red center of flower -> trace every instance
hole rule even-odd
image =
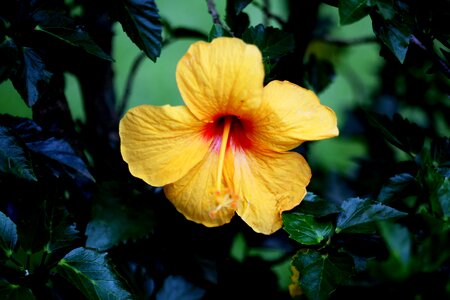
[[[215,118],[213,122],[206,125],[204,129],[204,137],[209,140],[209,139],[213,139],[212,146],[212,150],[219,152],[223,141],[223,134],[226,126],[229,122],[229,133],[227,133],[227,142],[226,149],[228,150],[230,146],[235,148],[247,149],[251,147],[252,143],[249,137],[253,130],[253,126],[251,122],[247,120],[242,120],[236,116],[230,115],[225,116],[219,116]]]

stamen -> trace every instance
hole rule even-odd
[[[215,218],[220,210],[224,208],[231,208],[235,210],[237,209],[237,201],[239,200],[239,196],[235,194],[231,188],[227,187],[222,191],[222,183],[223,171],[225,156],[226,151],[230,133],[231,125],[233,117],[224,117],[224,125],[220,148],[217,175],[216,190],[213,196],[216,205],[209,213],[210,218]]]
[[[239,199],[238,195],[234,194],[232,190],[229,188],[225,188],[222,192],[218,191],[214,192],[214,197],[215,201],[217,204],[214,209],[212,209],[209,213],[210,218],[215,218],[218,212],[223,208],[228,208],[230,207],[235,210],[237,209],[237,202]]]
[[[216,188],[217,186],[217,191],[221,192],[221,185],[223,168],[225,155],[226,150],[230,131],[232,119],[231,117],[225,117],[225,121],[224,128],[221,141],[221,145],[219,155],[219,161],[217,173],[217,181]]]

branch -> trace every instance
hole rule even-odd
[[[208,11],[212,17],[213,21],[213,23],[221,26],[222,28],[223,26],[223,24],[221,23],[219,15],[215,6],[215,4],[214,0],[207,0]]]
[[[269,9],[268,2],[269,1],[264,1],[265,4],[263,5],[255,1],[253,1],[252,4],[256,7],[260,9],[263,13],[265,18],[272,19],[279,23],[279,25],[284,26],[286,23],[282,18],[278,16],[271,13]],[[265,19],[264,23],[268,22]]]
[[[129,99],[131,92],[133,83],[137,73],[137,71],[146,56],[144,52],[140,52],[135,58],[131,68],[127,77],[127,81],[125,87],[124,93],[121,100],[120,105],[117,111],[118,116],[122,116],[128,104]]]
[[[370,43],[377,42],[377,39],[374,37],[363,37],[351,39],[344,40],[330,37],[323,37],[318,39],[318,40],[335,45],[336,46],[342,47],[351,46],[357,45]]]
[[[446,63],[446,62],[441,59],[433,50],[423,44],[415,35],[411,35],[411,42],[418,47],[426,52],[434,62],[440,69],[445,75],[448,78],[450,78],[450,68]]]

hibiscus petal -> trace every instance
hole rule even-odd
[[[141,105],[128,111],[120,122],[119,132],[121,140],[121,152],[124,160],[128,163],[130,172],[134,176],[142,179],[152,186],[162,186],[180,179],[197,164],[202,160],[208,150],[211,141],[204,139],[201,132],[204,124],[196,119],[185,106],[174,107],[167,105],[160,107],[148,105]]]
[[[256,46],[246,44],[237,38],[216,38],[211,43],[199,42],[192,45],[177,65],[176,76],[178,86],[184,101],[193,114],[201,120],[210,122],[219,116],[228,115],[243,116],[260,106],[263,87],[264,71],[261,54]]]
[[[237,208],[237,213],[254,231],[266,234],[270,234],[282,227],[281,212],[292,209],[299,204],[306,194],[306,187],[309,183],[311,176],[311,172],[307,163],[301,155],[295,152],[275,153],[277,152],[260,153],[253,151],[236,151],[234,159],[235,163],[234,172],[234,187],[235,191],[241,198],[238,203]]]
[[[284,151],[292,149],[299,145],[304,141],[309,141],[330,138],[338,135],[337,120],[334,111],[328,107],[321,104],[315,93],[287,81],[273,81],[264,87],[263,98],[264,103],[263,108],[255,118],[257,126],[255,130],[254,139],[267,148],[278,151]]]
[[[181,179],[164,187],[164,191],[166,196],[174,205],[178,211],[184,215],[187,219],[204,225],[208,227],[220,226],[229,222],[235,213],[234,209],[230,207],[221,208],[212,218],[211,213],[217,206],[215,199],[217,172],[218,162],[219,156],[217,152],[212,151],[207,154],[203,160]]]

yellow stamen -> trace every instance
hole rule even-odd
[[[222,176],[224,161],[228,140],[231,126],[232,118],[230,117],[225,117],[225,121],[224,128],[221,141],[221,145],[219,155],[219,161],[217,173],[217,191],[221,192],[222,180]]]

